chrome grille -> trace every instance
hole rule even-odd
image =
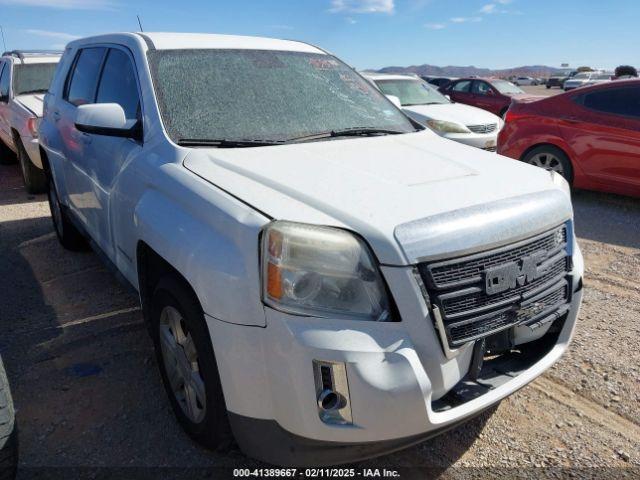
[[[568,274],[571,269],[568,241],[568,225],[562,225],[538,236],[501,248],[463,257],[431,263],[420,264],[418,268],[430,301],[440,317],[451,348],[515,325],[533,323],[543,315],[547,315],[567,304],[570,296]]]
[[[491,124],[471,125],[467,125],[467,128],[473,132],[473,133],[482,134],[490,133],[494,132],[497,128],[497,123],[493,123]]]

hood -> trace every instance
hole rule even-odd
[[[19,102],[21,104],[33,113],[36,117],[42,117],[43,113],[44,94],[23,94],[15,97],[15,101]]]
[[[570,199],[552,183],[549,172],[501,156],[444,139],[427,130],[418,133],[362,138],[349,138],[280,146],[230,149],[191,149],[184,160],[184,167],[274,219],[347,228],[362,235],[370,244],[382,264],[403,265],[413,261],[396,238],[396,227],[421,219],[441,218],[442,214],[473,208],[486,204],[500,205],[501,200],[536,193],[561,192],[570,211]],[[511,214],[523,216],[518,221],[526,227],[533,216],[531,209],[514,209]],[[547,222],[556,222],[553,212],[545,211]],[[512,237],[512,232],[505,228],[504,234]],[[566,208],[561,215],[567,217]],[[485,217],[485,223],[493,217]]]
[[[419,121],[422,119],[431,119],[449,121],[465,125],[500,124],[500,119],[495,115],[485,110],[475,107],[459,103],[452,103],[448,104],[426,105],[420,105],[403,107],[404,112]]]

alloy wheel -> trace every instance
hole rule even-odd
[[[175,307],[167,306],[161,311],[159,329],[161,350],[167,378],[174,395],[183,412],[192,423],[199,423],[204,419],[206,412],[206,391],[204,381],[202,377],[195,343],[181,313]]]
[[[535,155],[529,159],[528,163],[539,167],[549,171],[553,171],[565,177],[565,173],[563,165],[560,159],[552,153],[547,153],[543,152]]]

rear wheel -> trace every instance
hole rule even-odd
[[[152,299],[151,310],[151,326],[157,359],[164,385],[175,414],[182,427],[195,441],[212,450],[228,448],[233,440],[215,357],[208,330],[201,307],[191,290],[180,280],[171,275],[162,278],[159,282]]]
[[[60,203],[56,187],[52,176],[49,176],[48,183],[48,199],[54,228],[59,241],[65,249],[73,251],[86,250],[88,246],[87,241],[69,219],[68,214],[64,206]]]
[[[32,194],[42,193],[46,190],[47,184],[47,179],[43,170],[35,166],[29,157],[21,141],[17,139],[16,143],[18,152],[17,156],[19,164],[21,168],[23,178],[25,186],[28,192]]]
[[[565,153],[558,148],[551,145],[543,145],[533,149],[524,156],[522,160],[526,163],[543,168],[549,171],[553,171],[561,175],[570,183],[573,181],[573,172],[571,162]]]
[[[0,480],[13,480],[16,475],[18,459],[18,446],[17,431],[15,423],[15,413],[9,388],[7,376],[0,358]]]

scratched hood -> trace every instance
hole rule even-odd
[[[278,146],[227,149],[204,148],[190,149],[184,161],[184,166],[201,177],[273,218],[307,223],[338,226],[358,232],[371,244],[381,262],[391,264],[408,263],[395,235],[396,227],[414,221],[491,203],[536,192],[555,189],[548,172],[501,156],[444,139],[428,131],[418,133],[362,138],[351,138]]]

